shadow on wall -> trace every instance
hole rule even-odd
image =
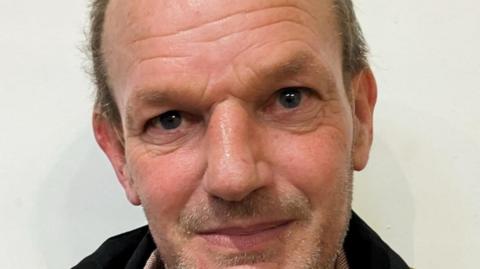
[[[140,208],[131,206],[126,199],[120,185],[117,181],[109,162],[95,143],[90,130],[84,130],[77,139],[59,154],[59,159],[42,186],[37,190],[36,205],[36,213],[32,216],[31,237],[41,253],[48,268],[69,268],[77,263],[84,257],[91,253],[108,237],[130,230],[145,224],[143,212]]]
[[[354,184],[354,197],[353,208],[382,238],[393,249],[412,266],[414,259],[414,231],[415,211],[413,194],[400,164],[391,150],[382,138],[377,136],[374,145],[370,158],[369,165],[365,171],[355,175]]]

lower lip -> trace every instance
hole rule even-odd
[[[286,223],[281,225],[249,234],[242,235],[222,234],[201,234],[200,237],[207,241],[210,245],[223,248],[232,249],[243,252],[259,250],[269,243],[274,240],[278,240],[287,229],[290,223]]]

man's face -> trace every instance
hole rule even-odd
[[[341,47],[335,15],[330,1],[309,0],[305,1],[257,0],[232,1],[214,0],[137,1],[111,0],[107,11],[103,45],[110,83],[122,120],[119,140],[105,120],[95,118],[97,138],[111,160],[131,203],[143,205],[152,234],[162,258],[169,268],[330,268],[341,246],[349,218],[353,168],[361,169],[366,164],[370,142],[361,131],[354,132],[354,127],[359,121],[351,108],[357,99],[349,101],[343,84]],[[357,137],[364,142],[355,143]]]

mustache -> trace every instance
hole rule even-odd
[[[309,220],[311,217],[311,206],[309,201],[305,196],[298,194],[288,194],[281,196],[270,193],[265,191],[257,190],[242,200],[240,201],[228,201],[215,197],[211,197],[188,207],[181,212],[178,221],[181,227],[187,234],[191,234],[201,230],[207,229],[210,225],[222,223],[228,223],[237,220],[260,219],[273,219],[277,220],[282,219]]]

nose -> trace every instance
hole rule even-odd
[[[240,104],[226,101],[216,106],[212,112],[208,125],[207,133],[208,145],[207,151],[208,157],[208,164],[203,183],[204,189],[212,196],[227,201],[240,201],[256,190],[261,188],[266,185],[266,180],[259,172],[258,161],[255,153],[260,151],[256,146],[255,122],[246,109]]]

